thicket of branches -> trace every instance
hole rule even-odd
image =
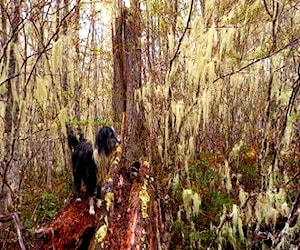
[[[1,213],[22,208],[21,192],[26,192],[37,183],[51,189],[56,177],[70,170],[68,154],[65,141],[65,123],[71,121],[75,126],[79,125],[88,139],[93,140],[94,132],[102,123],[113,123],[112,98],[120,93],[113,93],[113,54],[112,37],[120,9],[124,8],[137,20],[136,24],[140,33],[139,48],[141,59],[141,86],[137,86],[134,96],[137,111],[144,114],[144,125],[148,132],[145,157],[153,163],[153,173],[157,176],[158,195],[164,205],[163,210],[167,231],[164,235],[163,247],[169,247],[174,235],[173,229],[180,234],[180,242],[192,248],[211,247],[249,248],[266,244],[283,249],[298,244],[300,221],[298,217],[299,209],[299,181],[300,99],[299,95],[300,81],[299,51],[300,33],[300,3],[296,1],[256,0],[250,1],[193,1],[166,0],[160,1],[131,1],[131,7],[125,7],[122,1],[83,2],[77,1],[2,1],[0,3],[1,22],[0,59],[0,133]],[[209,194],[209,188],[219,195],[224,193],[225,202],[213,214],[206,214],[205,200]],[[283,220],[285,225],[279,231],[276,225]],[[205,226],[198,226],[205,220]],[[200,181],[207,178],[208,182]]]

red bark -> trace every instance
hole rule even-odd
[[[100,216],[100,209],[96,209],[96,214],[95,216],[88,214],[88,198],[84,194],[81,203],[73,199],[61,211],[45,228],[38,229],[36,232],[36,237],[33,249],[44,249],[42,250],[51,249],[75,249],[83,245],[81,244],[86,244],[86,240],[90,235],[90,239],[95,229],[97,218]]]

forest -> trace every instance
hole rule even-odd
[[[101,0],[54,0],[0,0],[0,249],[158,249],[235,249],[300,249],[300,0]],[[72,170],[72,154],[67,141],[69,126],[77,134],[81,134],[94,146],[96,133],[104,126],[113,127],[122,143],[113,153],[106,182],[102,183],[103,203],[94,216],[89,214],[87,196],[80,202],[76,202]]]

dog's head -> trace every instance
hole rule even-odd
[[[107,157],[120,143],[120,141],[113,128],[111,127],[107,127],[105,126],[100,129],[96,136],[96,148],[97,148],[99,153],[104,153]]]

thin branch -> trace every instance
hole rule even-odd
[[[5,223],[3,222],[8,222],[13,220],[12,215],[13,214],[7,214],[3,215],[5,214],[0,214],[0,222]]]
[[[288,223],[291,224],[292,220],[293,222],[294,216],[299,206],[300,202],[300,193],[299,191],[295,199],[289,212],[288,219]]]
[[[14,220],[14,223],[15,221],[18,237],[19,245],[21,250],[26,250],[26,249],[22,235],[22,225],[19,216],[17,212],[13,212],[15,213],[8,214],[6,215],[0,214],[0,222],[8,222]]]
[[[191,0],[190,8],[188,17],[186,25],[183,33],[182,34],[182,35],[179,40],[176,50],[171,60],[170,61],[169,65],[169,69],[171,72],[172,65],[175,59],[179,53],[180,48],[184,37],[185,36],[189,26],[190,20],[191,22],[191,17],[193,8],[194,0]]]
[[[290,185],[288,184],[295,180],[300,176],[300,171],[296,173],[291,179],[284,183],[284,186]]]
[[[275,23],[277,20],[279,13],[279,2],[276,2],[276,4],[273,17],[273,22]]]
[[[283,47],[265,56],[258,58],[244,66],[236,70],[234,70],[230,72],[223,75],[222,75],[214,80],[213,83],[217,82],[219,80],[227,77],[238,73],[255,64],[263,60],[271,57],[286,49],[291,46],[292,47],[294,48],[296,44],[297,44],[300,42],[300,38],[296,38],[287,44]]]
[[[44,47],[38,54],[37,58],[31,70],[27,80],[26,85],[25,83],[26,88],[32,76],[38,62],[42,55],[46,52],[52,49],[52,47],[49,47],[52,41],[56,36],[59,32],[62,25],[66,20],[72,13],[73,11],[77,6],[76,4],[62,19],[57,29],[52,35],[45,46]],[[14,75],[9,78],[6,79],[0,83],[0,87],[1,86],[10,80],[20,76],[21,73],[17,73],[19,74]],[[24,27],[24,23],[19,29],[15,31],[6,45],[7,46],[17,32],[18,32]],[[22,69],[28,59],[37,54],[35,53],[25,58],[22,64],[21,69]],[[0,59],[1,60],[4,55],[4,53]]]
[[[273,18],[273,17],[269,10],[267,5],[266,0],[263,0],[264,6],[266,10],[266,11],[271,18]]]
[[[210,248],[217,238],[221,230],[225,223],[231,221],[232,219],[232,214],[226,214],[224,219],[216,229],[216,232],[214,236],[214,239],[210,242],[209,247]]]
[[[26,248],[23,240],[22,233],[22,227],[20,219],[18,213],[16,213],[16,212],[12,214],[12,216],[15,222],[17,229],[18,239],[21,250],[26,250]]]
[[[75,5],[62,19],[56,31],[52,35],[45,46],[44,47],[37,58],[31,70],[26,83],[25,85],[25,89],[29,83],[30,80],[34,72],[36,67],[39,60],[43,54],[43,53],[47,51],[48,47],[59,32],[62,25],[71,14],[77,7],[77,5]],[[79,4],[80,0],[78,3]]]

